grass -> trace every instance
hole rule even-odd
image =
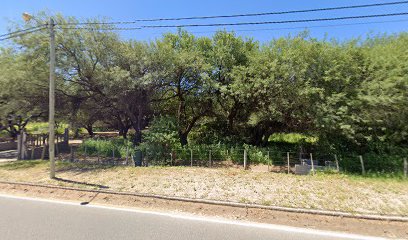
[[[408,216],[408,180],[399,177],[391,178],[384,175],[378,176],[370,175],[366,177],[353,175],[328,173],[318,173],[313,176],[300,176],[281,173],[255,172],[232,168],[223,168],[159,167],[138,168],[132,167],[113,167],[89,165],[73,163],[57,163],[57,176],[63,180],[52,180],[48,179],[49,167],[48,162],[35,160],[0,164],[0,180],[32,182],[94,189],[102,187],[114,190],[206,199],[262,204],[267,205],[342,211],[354,213],[387,214]]]

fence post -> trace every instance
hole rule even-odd
[[[129,163],[128,160],[129,152],[128,141],[126,144],[126,165],[130,164]]]
[[[335,159],[337,172],[339,172],[339,164],[338,159],[336,154],[334,155]]]
[[[85,154],[84,159],[86,162],[87,158],[87,152],[86,141],[84,141],[84,152]]]
[[[98,165],[100,163],[99,148],[99,139],[97,139],[96,149],[97,153],[97,159]]]
[[[21,157],[22,153],[21,155],[22,149],[22,143],[21,139],[22,139],[21,133],[17,135],[17,160],[21,160]]]
[[[193,167],[193,151],[194,150],[190,149],[190,157],[191,163],[191,167]]]
[[[44,160],[45,158],[45,154],[47,146],[47,144],[44,144],[43,147],[41,156],[41,160]]]
[[[71,162],[75,161],[74,160],[74,153],[73,148],[74,147],[70,146],[71,156],[70,155],[71,159]]]
[[[314,170],[314,166],[313,157],[312,153],[310,153],[310,157],[312,169],[312,172],[313,176],[315,171]]]
[[[115,160],[115,148],[113,148],[112,153],[113,160]]]
[[[291,153],[287,152],[287,166],[288,168],[287,173],[290,174],[290,154]]]
[[[65,128],[64,131],[64,143],[67,144],[69,143],[69,132],[68,128]]]
[[[211,150],[209,150],[209,166],[211,169],[212,165],[212,159]]]
[[[270,167],[271,163],[270,158],[270,153],[271,152],[267,151],[268,165],[268,173],[270,171]]]
[[[247,170],[247,151],[248,150],[244,149],[244,170]]]
[[[360,162],[361,164],[362,174],[365,175],[365,170],[364,163],[362,155],[359,155]]]
[[[404,177],[407,178],[408,172],[408,163],[407,158],[404,158]]]
[[[172,150],[170,154],[171,160],[171,166],[173,166],[173,152]]]
[[[22,146],[21,144],[22,148],[22,155],[21,159],[27,159],[28,155],[27,150],[27,133],[24,131],[23,130],[22,137]]]
[[[33,144],[31,152],[31,156],[30,159],[33,160],[34,159],[35,147]]]

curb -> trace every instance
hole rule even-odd
[[[19,185],[31,186],[38,187],[59,189],[76,191],[87,192],[121,195],[141,197],[177,201],[196,203],[216,205],[233,207],[244,208],[250,208],[270,210],[305,214],[326,215],[324,216],[343,217],[370,220],[391,221],[408,222],[408,216],[387,215],[357,214],[344,212],[323,210],[306,209],[302,208],[296,208],[273,206],[269,206],[257,204],[249,204],[234,202],[222,201],[214,200],[198,199],[160,195],[139,193],[123,192],[107,190],[82,189],[80,188],[68,187],[44,184],[40,184],[21,182],[16,182],[0,181],[0,184]]]

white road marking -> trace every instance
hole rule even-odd
[[[136,209],[125,208],[108,206],[100,205],[80,205],[80,203],[74,202],[55,200],[38,198],[24,197],[2,194],[0,194],[0,197],[14,199],[33,201],[54,203],[59,204],[69,205],[81,207],[103,209],[146,214],[169,217],[178,219],[207,222],[225,224],[241,226],[283,231],[308,234],[331,237],[345,238],[363,240],[383,240],[387,238],[365,236],[361,235],[337,232],[303,228],[272,224],[268,224],[248,222],[233,220],[212,218],[212,217],[195,216],[184,214],[179,214],[160,212],[151,211]]]

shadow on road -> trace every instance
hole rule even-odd
[[[85,182],[82,182],[71,180],[60,178],[56,177],[58,178],[55,178],[55,180],[63,182],[77,184],[89,186],[93,187],[97,187],[102,189],[106,189],[110,187],[102,185],[97,184],[93,184]]]

